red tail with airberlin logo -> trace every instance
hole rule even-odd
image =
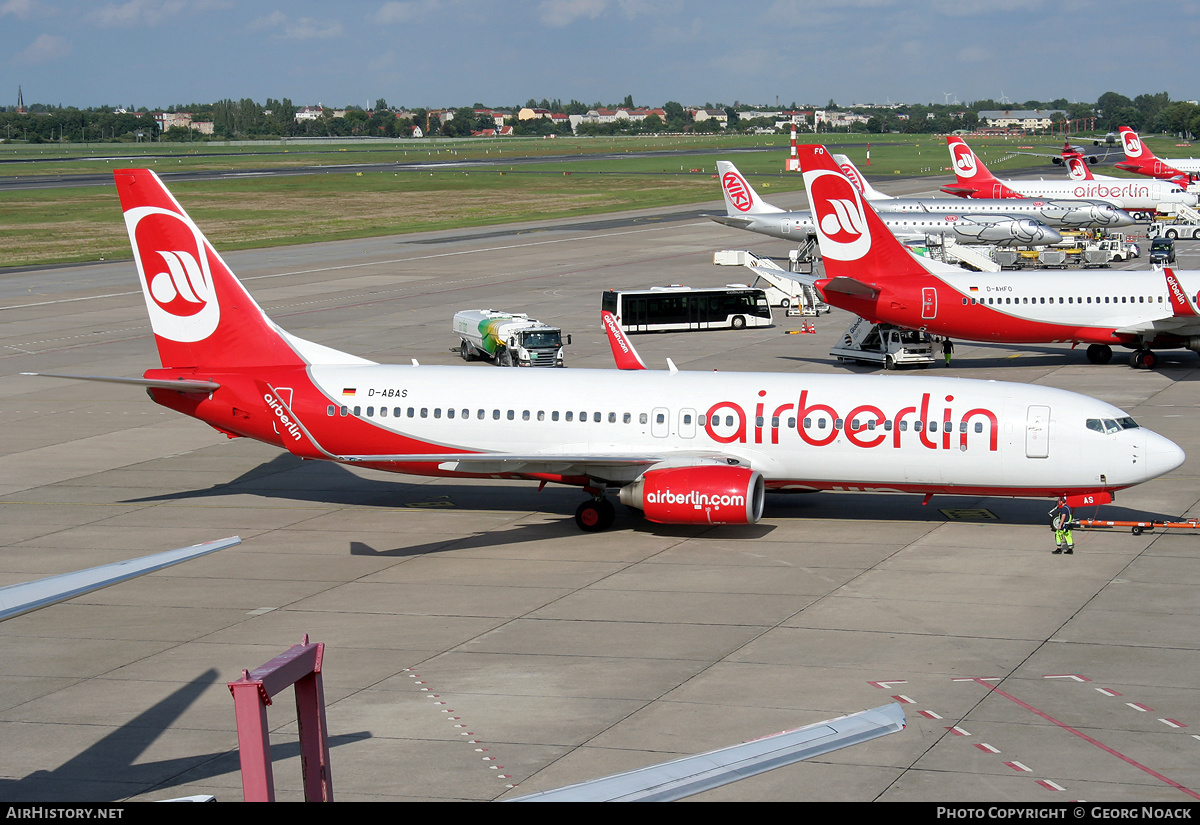
[[[848,277],[860,281],[892,278],[907,274],[927,274],[912,258],[871,208],[865,207],[860,193],[849,181],[822,145],[807,145],[798,148],[800,160],[824,260],[827,278]]]
[[[952,163],[958,186],[953,188],[953,194],[960,195],[966,193],[962,190],[969,191],[968,197],[983,198],[1019,198],[1023,197],[1003,184],[983,165],[970,147],[958,136],[946,136]]]
[[[304,366],[304,360],[300,359],[237,280],[194,223],[153,172],[146,170],[115,170],[114,175],[149,315],[164,368],[232,368],[244,366]]]

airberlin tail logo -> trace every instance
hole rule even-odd
[[[860,194],[844,175],[834,171],[817,170],[805,174],[805,183],[814,212],[814,219],[822,241],[821,248],[822,255],[835,260],[850,261],[863,257],[870,250],[871,238]]]
[[[1124,151],[1127,156],[1132,158],[1139,157],[1142,153],[1142,145],[1139,137],[1135,132],[1129,131],[1125,131],[1121,133]]]
[[[1070,178],[1074,180],[1087,179],[1087,171],[1085,163],[1081,158],[1072,157],[1067,159]]]
[[[125,215],[149,313],[155,334],[179,342],[203,341],[216,330],[220,316],[205,241],[195,225],[179,213],[156,207],[138,207],[128,210]]]
[[[977,171],[977,163],[973,151],[964,143],[955,143],[951,145],[951,151],[953,163],[956,173],[967,178],[973,177]]]
[[[753,199],[750,188],[741,175],[734,171],[728,171],[722,177],[722,186],[728,200],[737,210],[744,212],[750,210],[753,205]]]

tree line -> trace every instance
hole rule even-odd
[[[297,107],[288,99],[267,99],[263,105],[249,98],[171,106],[165,112],[189,112],[194,121],[212,121],[214,139],[249,139],[356,136],[411,137],[415,126],[423,135],[463,136],[496,126],[492,115],[475,111],[489,108],[479,103],[438,113],[423,107],[398,114],[381,97],[372,111],[349,105],[338,117],[328,108],[315,118],[296,121]],[[1200,134],[1200,107],[1189,101],[1171,101],[1167,92],[1130,97],[1107,91],[1094,104],[1031,100],[1021,103],[980,100],[969,103],[900,105],[891,108],[839,106],[831,99],[824,109],[862,113],[868,120],[835,129],[820,123],[817,131],[940,133],[979,125],[978,110],[1057,109],[1056,122],[1069,121],[1102,131],[1126,125],[1144,133],[1168,133],[1187,138]],[[196,130],[176,125],[162,132],[149,110],[125,111],[108,106],[84,109],[34,104],[23,114],[10,107],[0,109],[0,140],[11,142],[132,142],[148,140],[191,141],[204,139]],[[767,113],[754,117],[755,108],[705,104],[706,109],[724,109],[728,120],[723,127],[714,119],[695,121],[689,111],[676,100],[662,105],[663,115],[651,115],[639,121],[619,120],[608,123],[580,122],[577,132],[590,135],[773,130],[776,117]],[[631,94],[618,104],[586,104],[576,100],[529,100],[525,106],[571,115],[601,108],[635,108]],[[548,119],[518,120],[512,107],[513,116],[505,120],[516,135],[546,135],[563,128]],[[800,109],[793,102],[788,110]]]

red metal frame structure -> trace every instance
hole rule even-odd
[[[294,684],[301,753],[305,801],[333,801],[327,726],[321,671],[324,643],[310,644],[306,633],[301,643],[252,671],[243,670],[240,680],[228,683],[235,705],[244,801],[275,801],[266,708],[274,695]]]

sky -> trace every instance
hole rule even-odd
[[[967,102],[988,99],[1094,102],[1107,90],[1134,96],[1166,91],[1174,101],[1200,98],[1192,62],[1200,35],[1200,4],[1194,0],[798,0],[525,0],[344,0],[126,0],[0,0],[0,105],[15,105],[19,86],[27,104],[163,108],[225,99],[291,99],[295,105],[372,106],[382,97],[392,107],[520,106],[530,99],[618,103],[630,94],[636,105],[741,103],[754,105]]]

